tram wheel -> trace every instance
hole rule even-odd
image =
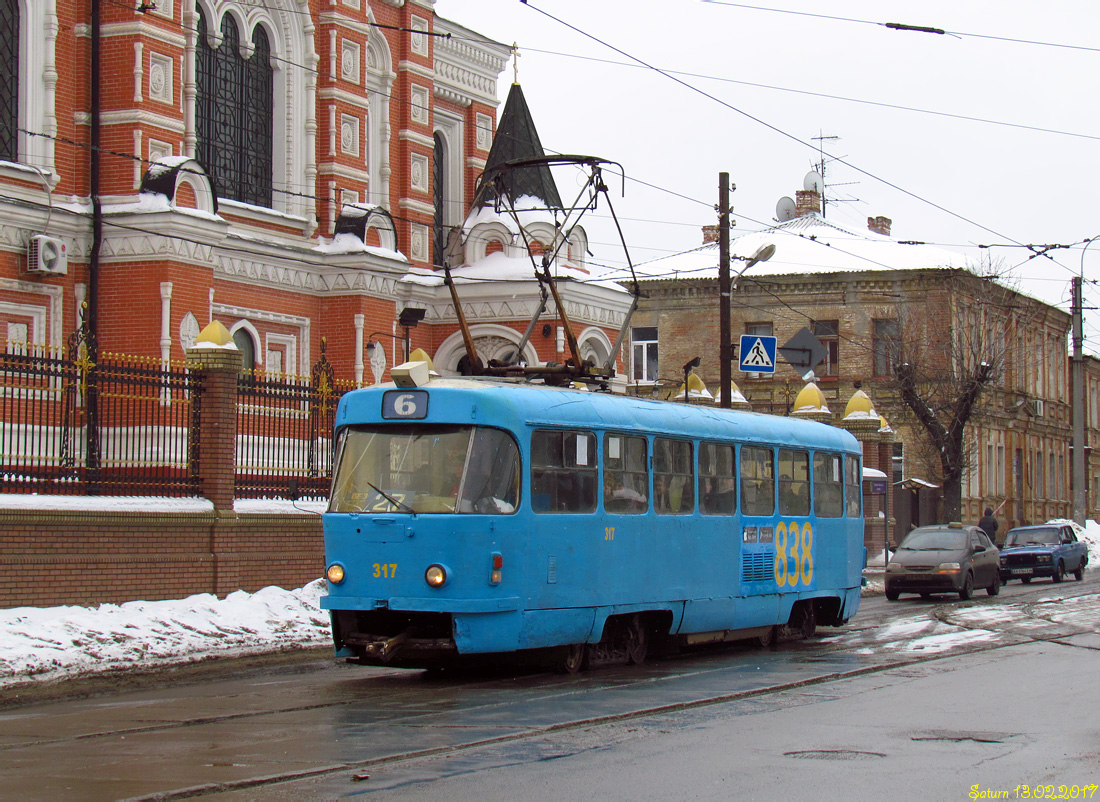
[[[800,626],[799,630],[802,637],[807,639],[813,637],[816,631],[816,610],[812,602],[805,602],[802,606],[802,612]]]
[[[641,616],[635,613],[630,619],[625,632],[625,645],[629,664],[640,664],[644,662],[648,651],[648,634]]]
[[[776,634],[777,627],[773,626],[768,628],[765,634],[757,636],[754,640],[759,647],[766,648],[775,645],[777,639]]]
[[[556,667],[558,673],[569,674],[575,674],[583,670],[587,667],[588,650],[587,645],[583,644],[573,644],[562,648],[563,652]]]

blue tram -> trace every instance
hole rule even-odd
[[[516,652],[550,659],[566,671],[607,660],[641,661],[649,648],[756,637],[766,643],[783,629],[810,635],[818,624],[841,625],[857,611],[866,553],[863,544],[860,449],[855,438],[841,429],[809,421],[545,386],[464,379],[435,379],[420,386],[382,385],[345,394],[338,408],[333,486],[324,522],[328,592],[321,605],[330,611],[336,654],[367,664],[413,667],[441,667],[465,656]]]

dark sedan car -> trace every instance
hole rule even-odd
[[[953,523],[915,528],[906,535],[887,564],[885,575],[885,596],[890,601],[897,600],[901,593],[918,593],[924,599],[935,593],[956,592],[962,600],[971,599],[975,588],[986,588],[990,596],[998,595],[1000,589],[999,552],[982,530],[977,527]]]
[[[1067,573],[1072,573],[1078,581],[1082,580],[1088,557],[1087,545],[1078,539],[1072,523],[1047,523],[1049,524],[1013,528],[1007,534],[1000,558],[1000,572],[1003,583],[1013,579],[1019,579],[1026,584],[1034,577],[1051,577],[1053,582],[1061,582]]]

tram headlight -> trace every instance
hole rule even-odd
[[[446,582],[448,578],[448,574],[447,570],[443,565],[437,564],[432,564],[425,570],[425,581],[430,587],[437,588],[442,587]]]
[[[339,563],[331,563],[326,570],[326,578],[331,584],[338,585],[344,582],[345,576],[345,568]]]

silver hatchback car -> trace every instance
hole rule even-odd
[[[962,600],[971,599],[975,588],[985,588],[990,596],[998,595],[1001,585],[999,551],[979,527],[952,523],[914,528],[905,536],[888,562],[885,574],[885,596],[890,601],[898,600],[900,593],[917,593],[924,599],[936,593],[957,593]]]

